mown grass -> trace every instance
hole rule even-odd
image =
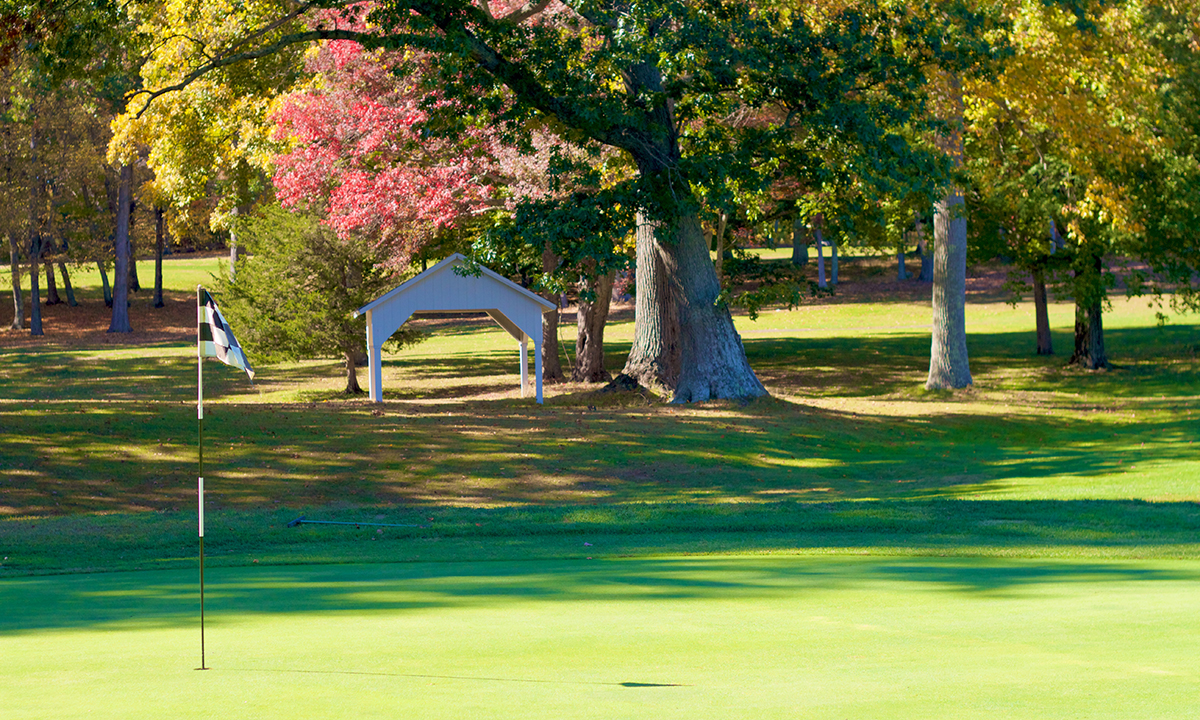
[[[921,389],[928,360],[928,303],[918,299],[854,301],[880,271],[848,262],[844,294],[796,309],[764,313],[757,323],[738,318],[749,359],[775,397],[753,402],[674,407],[651,395],[604,396],[583,385],[548,386],[545,407],[519,397],[515,346],[499,329],[477,321],[432,327],[427,342],[385,359],[385,404],[341,396],[342,370],[336,360],[260,366],[257,384],[213,362],[206,366],[205,468],[211,522],[229,524],[210,541],[225,562],[384,559],[486,552],[502,556],[578,552],[563,539],[579,532],[620,538],[606,553],[868,547],[1011,553],[1192,553],[1192,513],[1200,470],[1194,447],[1200,367],[1195,355],[1198,327],[1185,317],[1159,328],[1145,302],[1117,300],[1105,321],[1114,370],[1092,374],[1065,367],[1062,358],[1033,356],[1030,312],[988,292],[974,295],[968,314],[974,388],[952,394]],[[187,341],[133,346],[53,343],[0,347],[0,515],[0,541],[6,556],[0,575],[184,563],[197,475],[194,347]],[[329,528],[280,529],[301,512],[330,519],[433,517],[426,529],[355,535]],[[166,287],[185,301],[218,259],[181,257],[167,262]],[[632,334],[631,320],[619,314],[608,332],[609,365],[619,369]],[[1071,305],[1056,302],[1052,315],[1058,348],[1070,346]],[[879,526],[870,518],[914,514],[929,522]],[[607,518],[599,527],[576,524],[581,511]]]

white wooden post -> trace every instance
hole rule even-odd
[[[366,314],[366,336],[368,360],[368,372],[369,396],[372,402],[382,403],[381,382],[381,348],[374,342],[373,311],[368,310]]]
[[[524,336],[520,342],[520,363],[521,385],[521,398],[527,397],[528,375],[528,359],[527,355],[528,343],[528,336]]]
[[[543,404],[543,375],[542,344],[541,337],[534,338],[535,344],[535,380],[536,388],[535,397],[538,404]]]

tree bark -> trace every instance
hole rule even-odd
[[[622,374],[631,377],[643,386],[673,389],[678,378],[680,361],[679,333],[680,329],[673,286],[670,282],[652,223],[640,211],[637,215],[636,242],[635,301],[635,323],[633,343]]]
[[[561,363],[558,333],[562,303],[561,294],[552,294],[544,297],[555,304],[555,311],[550,314],[543,315],[542,332],[542,373],[543,382],[550,383],[561,382],[565,380],[565,374]],[[543,271],[548,274],[552,272],[558,267],[560,259],[547,244],[543,249],[542,257]]]
[[[970,371],[965,329],[965,298],[967,243],[967,222],[964,212],[964,201],[961,189],[952,187],[934,206],[934,266],[932,296],[933,315],[930,369],[925,388],[930,389],[955,389],[967,387],[973,383]],[[939,146],[951,156],[956,166],[961,166],[963,159],[963,106],[961,82],[957,76],[948,76],[948,106],[945,112],[955,127],[950,135],[939,139]]]
[[[702,229],[698,216],[693,213],[680,218],[675,229],[673,243],[657,243],[673,285],[679,320],[680,368],[672,403],[702,402],[712,399],[748,399],[768,394],[748,364],[740,337],[736,331],[729,308],[716,300],[720,293],[720,283],[704,242]]]
[[[24,330],[24,306],[21,279],[19,244],[16,232],[9,232],[11,278],[13,305],[13,318],[10,328],[16,330]]]
[[[155,279],[153,303],[153,307],[158,308],[164,307],[163,294],[163,255],[165,240],[165,211],[157,205],[154,209],[155,223]]]
[[[966,217],[962,217],[963,197],[956,188],[935,205],[934,226],[934,275],[932,295],[933,321],[930,369],[926,385],[926,389],[956,389],[972,385],[966,341],[965,322]]]
[[[807,265],[809,260],[805,229],[803,222],[797,218],[792,221],[792,252],[791,261],[793,265],[800,266]]]
[[[111,320],[108,333],[125,333],[132,332],[128,309],[129,280],[130,248],[129,239],[133,168],[131,164],[123,164],[120,173],[115,243],[115,264],[113,286],[113,299]]]
[[[577,314],[577,328],[576,357],[571,379],[575,382],[608,382],[612,375],[606,370],[603,346],[603,336],[611,302],[615,272],[590,280],[594,298],[589,302],[579,300]]]
[[[46,276],[46,298],[45,302],[46,306],[61,304],[62,301],[59,295],[54,273],[55,271],[53,254],[56,249],[52,238],[43,238],[42,244],[41,263]]]
[[[1107,369],[1110,365],[1108,360],[1103,336],[1102,317],[1104,294],[1101,288],[1103,267],[1101,257],[1094,254],[1088,268],[1076,274],[1076,293],[1074,353],[1068,363],[1078,365],[1086,369],[1093,370]]]
[[[903,246],[897,249],[898,271],[898,275],[897,273],[898,280],[903,281],[908,279],[909,277],[905,267],[906,263],[905,250]]]
[[[356,368],[358,364],[355,350],[348,350],[344,352],[344,357],[346,373],[346,386],[344,393],[350,395],[357,395],[363,392],[358,382]],[[357,349],[359,353],[362,349]]]
[[[1035,354],[1042,355],[1054,355],[1048,313],[1048,301],[1044,270],[1040,267],[1035,267],[1032,273],[1037,345]]]
[[[61,258],[58,262],[58,266],[60,274],[67,297],[67,302],[69,307],[77,307],[78,303],[74,295],[73,289],[73,285],[71,281],[66,263]]]
[[[830,284],[835,287],[839,284],[839,252],[838,245],[836,240],[829,240],[831,263],[831,269]]]
[[[107,273],[103,262],[97,261],[96,263],[100,277],[102,281],[102,289],[104,302],[106,307],[111,308],[113,303],[112,292]]]

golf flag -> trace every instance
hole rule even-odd
[[[207,290],[200,288],[198,299],[198,350],[200,358],[213,357],[226,364],[244,370],[252,381],[255,373],[215,302]]]

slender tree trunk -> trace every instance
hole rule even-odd
[[[611,301],[615,272],[589,280],[594,297],[592,301],[586,302],[581,299],[578,305],[577,320],[577,328],[576,357],[571,379],[575,382],[606,382],[611,379],[611,375],[605,368],[603,341],[604,332]]]
[[[905,267],[906,263],[905,250],[902,246],[897,250],[898,270],[898,280],[903,281],[908,279],[908,274]]]
[[[921,262],[918,280],[923,283],[929,283],[933,281],[934,263],[925,231],[925,224],[922,220],[919,213],[915,213],[915,221],[918,238],[918,246]]]
[[[40,140],[35,122],[31,130],[30,141],[29,204],[28,211],[30,249],[29,249],[31,292],[31,312],[30,333],[34,336],[44,336],[42,324],[40,289],[39,284],[40,260],[42,252],[42,239],[40,229],[40,219],[39,206],[42,179],[38,162],[38,155]]]
[[[807,265],[809,260],[808,255],[808,249],[804,224],[799,218],[792,221],[792,252],[791,261],[793,265],[800,266]]]
[[[107,273],[103,262],[97,261],[96,263],[100,277],[101,277],[104,302],[106,307],[111,308],[113,303],[112,292]]]
[[[839,284],[839,250],[837,240],[829,240],[831,264],[831,271],[830,284],[835,287]]]
[[[1068,364],[1075,364],[1090,370],[1108,369],[1109,365],[1103,336],[1102,315],[1104,296],[1101,284],[1103,271],[1102,258],[1093,254],[1089,267],[1076,275],[1075,343],[1075,351]]]
[[[1038,265],[1032,272],[1037,344],[1036,351],[1037,355],[1054,355],[1048,314],[1048,300],[1044,269]]]
[[[129,280],[130,248],[129,238],[133,167],[130,163],[121,166],[118,194],[118,205],[115,244],[115,260],[112,315],[108,333],[125,333],[132,332],[128,309]]]
[[[59,295],[54,273],[55,271],[53,254],[55,253],[56,248],[52,238],[43,238],[41,264],[46,276],[46,298],[45,302],[46,306],[61,304],[62,301]]]
[[[714,240],[715,260],[715,267],[718,278],[722,275],[725,250],[724,239],[727,227],[728,219],[728,212],[720,212]]]
[[[822,230],[819,220],[814,220],[812,228],[817,249],[818,279],[818,287],[823,288],[828,288],[826,276],[826,267],[824,253],[824,242]]]
[[[953,188],[935,204],[934,221],[934,272],[932,294],[933,317],[930,368],[925,388],[930,389],[955,389],[972,385],[965,331],[965,302],[967,239],[967,221],[963,212],[964,201],[961,189]],[[957,165],[961,166],[963,155],[962,133],[963,109],[961,82],[955,75],[948,78],[949,105],[947,112],[954,126],[953,132],[939,141],[942,149],[950,154]]]
[[[130,217],[129,221],[130,225],[129,242],[129,290],[135,293],[140,292],[142,288],[140,284],[137,268],[137,251],[135,242],[135,238],[132,232],[134,219],[133,215],[136,210],[136,203],[131,200],[130,207]]]
[[[561,361],[558,334],[562,302],[561,294],[546,295],[546,299],[555,304],[555,311],[550,314],[543,315],[542,364],[543,382],[561,382],[566,380]],[[552,272],[558,267],[560,260],[548,243],[544,246],[542,255],[543,271],[548,274]]]
[[[154,210],[155,220],[155,279],[153,305],[156,308],[162,308],[165,304],[163,298],[163,254],[165,242],[165,211],[160,207],[155,206]]]
[[[30,291],[31,297],[31,312],[30,333],[34,336],[44,335],[42,324],[40,288],[39,283],[39,270],[37,257],[41,250],[41,237],[32,232],[31,245],[30,277],[31,283]]]
[[[16,330],[24,330],[24,306],[21,279],[21,273],[19,243],[15,231],[8,234],[10,247],[10,261],[13,307],[13,318],[10,328]]]
[[[67,296],[67,302],[69,307],[77,307],[78,303],[74,295],[73,287],[65,261],[59,260],[58,266],[65,292]]]
[[[356,368],[358,364],[357,354],[362,350],[357,348],[354,350],[348,350],[344,352],[344,357],[346,373],[346,386],[344,393],[350,395],[355,395],[362,394],[361,388],[358,382]]]

